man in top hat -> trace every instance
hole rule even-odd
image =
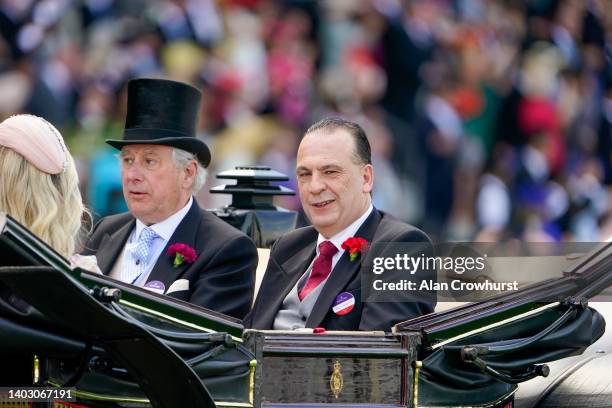
[[[207,145],[194,136],[201,95],[194,87],[178,82],[154,79],[138,79],[128,82],[128,106],[123,139],[105,141],[120,151],[120,157],[123,193],[129,209],[128,213],[105,217],[97,223],[85,247],[84,255],[95,254],[100,269],[105,275],[241,319],[248,311],[252,302],[254,275],[257,262],[257,250],[250,238],[212,214],[201,209],[192,196],[202,187],[211,157]]]
[[[376,276],[390,282],[397,278],[419,280],[435,279],[434,272],[418,270],[416,274],[387,272],[383,275],[372,275],[372,258],[379,256],[393,258],[398,247],[416,255],[430,253],[432,245],[425,233],[373,207],[371,198],[374,176],[369,141],[359,124],[331,117],[314,124],[307,131],[298,148],[296,174],[302,206],[312,225],[292,231],[278,239],[271,250],[269,261],[253,308],[244,321],[246,328],[287,330],[322,327],[327,330],[376,330],[391,331],[393,324],[432,312],[436,302],[434,294],[419,292],[415,294],[375,293],[364,290],[371,287],[369,280]],[[357,249],[352,256],[344,244]],[[364,241],[370,248],[363,246]]]

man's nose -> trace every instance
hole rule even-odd
[[[309,192],[312,194],[318,194],[325,190],[326,187],[324,181],[319,174],[315,172],[312,176],[310,181],[309,188]]]
[[[127,180],[132,182],[135,181],[141,181],[142,179],[142,172],[139,165],[135,163],[130,166],[124,170],[125,175]]]

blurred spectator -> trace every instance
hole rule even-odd
[[[244,164],[265,164],[290,175],[289,187],[294,186],[294,151],[306,127],[323,116],[338,115],[360,122],[370,136],[378,182],[373,198],[376,206],[421,227],[439,239],[488,239],[597,240],[610,236],[612,183],[612,11],[607,0],[565,0],[516,2],[508,0],[327,0],[134,0],[126,3],[114,0],[0,0],[0,120],[23,111],[43,116],[62,130],[83,172],[84,189],[97,216],[121,210],[122,200],[116,188],[115,158],[103,149],[103,139],[120,135],[125,109],[125,83],[133,77],[165,77],[191,83],[204,91],[199,133],[214,150],[209,187],[216,184],[214,173]],[[204,195],[208,207],[224,206],[226,197]],[[278,202],[287,208],[299,210],[298,200],[285,197]]]

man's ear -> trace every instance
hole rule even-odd
[[[185,168],[183,171],[183,187],[186,188],[190,189],[193,185],[197,171],[197,165],[195,161],[191,161]]]
[[[368,164],[363,167],[362,171],[363,185],[363,192],[366,193],[371,193],[371,192],[373,188],[374,178],[374,173],[372,164]]]

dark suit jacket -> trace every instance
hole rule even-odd
[[[251,239],[213,214],[200,209],[194,199],[193,204],[160,255],[147,280],[164,282],[166,290],[178,279],[188,279],[189,289],[167,294],[170,296],[238,318],[242,319],[250,309],[254,288],[254,275],[258,259],[256,247]],[[128,212],[103,218],[96,225],[85,247],[84,255],[96,255],[99,267],[105,275],[109,274],[121,252],[136,222],[135,218]],[[173,264],[173,257],[166,255],[167,248],[174,243],[183,243],[195,249],[198,256],[193,264],[184,264],[175,268]]]
[[[401,321],[432,312],[435,305],[435,299],[429,298],[416,301],[362,302],[361,271],[363,266],[373,254],[369,252],[355,261],[350,261],[348,251],[345,251],[333,270],[320,294],[306,323],[306,328],[323,327],[328,330],[379,330],[390,331],[392,326]],[[306,270],[316,254],[315,247],[318,234],[314,227],[310,226],[293,231],[285,235],[276,242],[272,249],[266,271],[254,307],[244,320],[245,327],[257,329],[271,329],[278,311],[284,299]],[[426,247],[431,247],[428,237],[421,231],[396,219],[389,215],[374,209],[355,236],[365,238],[369,243],[406,242],[424,242]],[[331,309],[334,300],[341,292],[350,292],[355,298],[355,307],[349,314],[337,316]]]

